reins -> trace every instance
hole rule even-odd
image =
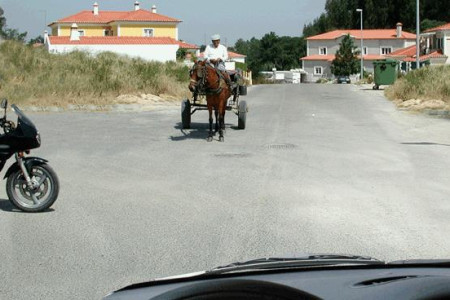
[[[219,94],[221,93],[223,89],[220,84],[220,81],[223,77],[217,69],[212,67],[205,64],[204,66],[201,66],[201,73],[202,71],[201,81],[199,82],[192,79],[191,78],[191,82],[195,82],[196,84],[196,88],[202,90],[207,94],[211,95],[212,94]],[[209,67],[214,69],[217,75],[218,75],[216,85],[219,87],[215,88],[210,87],[212,86],[207,86],[206,83],[207,83],[206,79],[207,75],[207,68]]]

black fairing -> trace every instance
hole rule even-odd
[[[12,105],[13,109],[18,116],[17,124],[15,129],[8,133],[0,135],[0,169],[2,168],[6,160],[10,157],[16,152],[23,151],[40,147],[40,138],[37,129],[33,123],[23,113],[16,105]]]

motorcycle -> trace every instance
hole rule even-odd
[[[40,135],[34,124],[23,113],[15,104],[11,105],[12,110],[18,115],[17,125],[13,122],[6,119],[6,115],[8,104],[7,100],[3,98],[0,107],[4,109],[4,117],[0,119],[0,127],[3,128],[4,134],[0,136],[0,171],[2,170],[7,160],[14,155],[16,160],[14,164],[10,166],[3,179],[7,179],[6,186],[6,191],[9,199],[14,206],[23,211],[28,212],[40,212],[45,210],[52,206],[58,197],[59,189],[59,182],[55,171],[47,164],[47,160],[37,157],[26,157],[30,150],[40,147],[41,143]]]

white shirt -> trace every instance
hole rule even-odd
[[[220,44],[219,44],[217,48],[216,48],[212,45],[208,45],[205,50],[204,54],[204,58],[208,60],[213,59],[221,59],[224,61],[228,60],[228,52],[226,47]]]

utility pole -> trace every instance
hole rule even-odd
[[[361,54],[360,52],[361,58],[361,67],[360,76],[360,80],[363,80],[363,75],[364,77],[363,71],[364,73],[363,64],[363,56],[364,52],[363,45],[363,9],[358,9],[355,11],[360,12],[361,26]]]
[[[416,0],[416,69],[420,69],[420,12],[419,7],[420,9],[420,3],[419,5],[420,0]]]

